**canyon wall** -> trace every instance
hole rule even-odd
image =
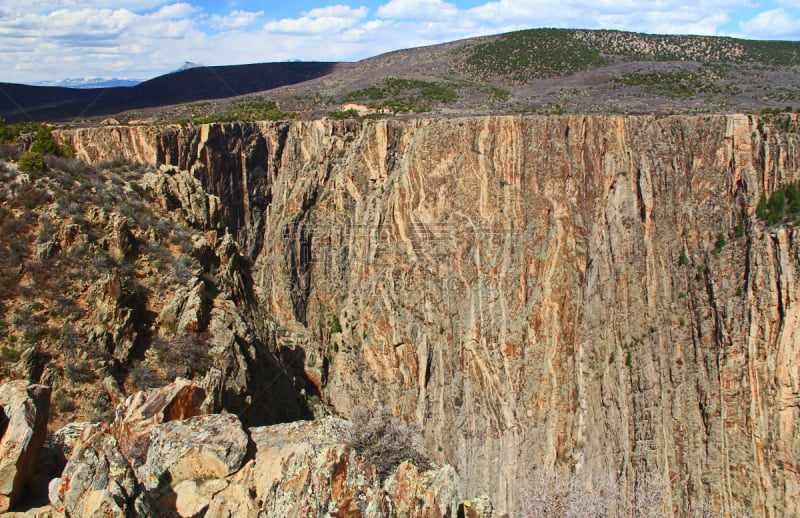
[[[429,455],[456,466],[467,494],[489,493],[499,509],[513,509],[532,467],[551,467],[593,482],[610,475],[630,489],[648,473],[665,477],[675,508],[685,512],[689,503],[708,502],[725,511],[751,510],[756,517],[800,515],[800,304],[800,236],[788,224],[767,227],[753,215],[760,196],[800,177],[800,136],[750,115],[698,117],[526,116],[416,120],[314,121],[220,124],[186,128],[113,127],[71,130],[59,136],[71,140],[79,157],[94,161],[116,159],[171,164],[191,172],[220,202],[221,221],[249,257],[258,300],[288,333],[286,343],[324,397],[338,412],[384,403],[407,420],[422,422]]]

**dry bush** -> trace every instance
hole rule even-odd
[[[521,501],[515,516],[522,518],[562,517],[569,518],[591,518],[607,516],[613,511],[619,499],[619,490],[616,481],[611,477],[604,478],[592,488],[587,484],[573,476],[569,478],[557,476],[551,469],[540,469],[535,471],[524,484],[521,494]]]
[[[394,472],[399,465],[405,461],[409,461],[419,467],[428,467],[429,463],[420,446],[421,440],[420,430],[418,426],[406,426],[396,418],[387,407],[382,406],[372,411],[362,407],[354,408],[351,415],[352,428],[348,442],[352,449],[376,467],[380,481],[384,480]]]
[[[128,378],[129,384],[138,390],[142,391],[163,386],[164,382],[155,370],[151,366],[144,362],[140,362],[130,370]]]
[[[151,347],[156,354],[158,364],[166,369],[166,381],[170,382],[179,377],[191,378],[197,375],[203,375],[211,365],[209,335],[191,333],[189,334],[175,335],[167,339],[159,337],[154,340]]]

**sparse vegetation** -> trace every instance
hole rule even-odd
[[[233,101],[233,108],[225,110],[213,111],[202,116],[195,116],[192,121],[197,124],[242,121],[260,121],[262,120],[271,121],[294,118],[296,114],[280,110],[276,102],[260,96],[255,96]]]
[[[363,407],[354,408],[351,415],[352,429],[347,440],[351,447],[360,455],[376,467],[379,477],[383,481],[388,476],[404,461],[409,461],[419,467],[426,467],[430,465],[420,446],[421,439],[419,427],[403,425],[391,412],[387,407],[383,406],[373,410],[369,410]]]
[[[458,94],[452,86],[431,82],[413,79],[395,78],[387,78],[378,86],[374,86],[349,93],[345,99],[350,101],[365,100],[373,101],[369,107],[376,109],[390,109],[393,113],[406,112],[415,112],[419,113],[429,111],[431,103],[451,103],[458,99]]]

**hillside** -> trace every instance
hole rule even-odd
[[[162,76],[132,88],[81,91],[66,89],[2,85],[9,95],[0,100],[0,115],[11,121],[28,119],[84,121],[95,116],[126,112],[118,121],[183,122],[230,119],[231,114],[253,100],[243,94],[259,93],[254,102],[270,101],[279,110],[268,118],[315,118],[340,111],[341,106],[353,104],[369,107],[378,112],[445,115],[515,113],[592,113],[643,114],[760,112],[764,109],[800,109],[800,42],[743,40],[723,37],[654,35],[602,30],[534,29],[388,53],[353,63],[276,63],[222,67],[202,67]]]
[[[160,76],[132,87],[121,87],[80,89],[0,83],[4,95],[0,99],[0,115],[10,122],[53,120],[71,120],[110,115],[127,110],[153,107],[211,99],[231,97],[266,90],[315,78],[330,73],[335,63],[307,62],[292,62],[191,68]]]

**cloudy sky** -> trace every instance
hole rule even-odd
[[[31,82],[79,77],[107,77],[145,79],[171,71],[186,61],[214,65],[291,60],[356,60],[387,51],[531,27],[607,28],[656,33],[681,33],[734,36],[767,39],[800,39],[800,0],[747,1],[709,0],[695,4],[676,0],[331,0],[260,1],[247,0],[0,0],[0,82]]]

